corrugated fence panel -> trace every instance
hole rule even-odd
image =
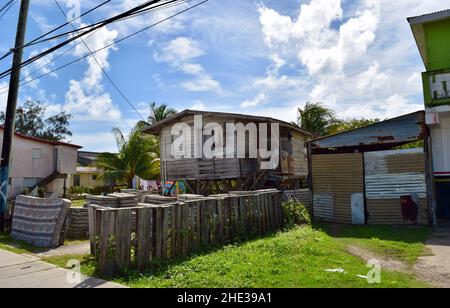
[[[326,221],[351,224],[352,220],[351,198],[352,194],[364,192],[363,157],[361,153],[352,153],[349,154],[313,155],[312,160],[314,198],[314,201],[321,199],[329,201],[324,204],[319,203],[317,210],[323,217]],[[331,215],[324,213],[324,210],[329,212],[333,208],[333,218],[330,219]],[[330,207],[329,198],[330,194],[333,198],[332,207]],[[316,202],[314,202],[314,211],[316,214]],[[328,199],[323,197],[328,195]]]
[[[400,150],[365,153],[366,185],[367,209],[369,213],[369,224],[406,224],[411,223],[403,219],[401,203],[401,197],[408,196],[416,197],[419,201],[419,215],[418,224],[428,224],[427,190],[425,172],[425,155],[422,149],[410,149],[406,150]]]

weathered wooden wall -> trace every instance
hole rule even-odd
[[[280,229],[283,221],[282,212],[282,192],[265,192],[242,196],[231,196],[223,198],[210,198],[193,201],[179,202],[168,205],[158,205],[154,206],[142,204],[137,209],[106,209],[93,206],[89,207],[89,222],[91,245],[91,251],[98,261],[98,267],[101,273],[111,273],[117,270],[126,269],[133,267],[144,268],[153,260],[167,260],[185,256],[208,246],[228,243],[239,237],[246,238],[255,235],[262,235]],[[136,211],[137,218],[136,229],[132,225],[132,211]]]
[[[174,157],[174,151],[180,152],[176,149],[171,149],[174,139],[171,133],[172,126],[163,127],[160,134],[161,144],[161,173],[164,180],[214,180],[243,178],[253,175],[260,170],[260,164],[261,160],[253,158],[241,159],[237,159],[237,144],[245,144],[248,153],[249,141],[248,136],[236,135],[236,141],[233,147],[227,146],[226,141],[226,137],[224,135],[224,153],[229,155],[232,147],[235,151],[232,153],[235,158],[229,159],[200,159],[194,158],[194,149],[202,150],[204,139],[200,140],[194,140],[193,116],[190,116],[180,120],[191,127],[191,158],[178,159]],[[292,178],[305,178],[308,172],[307,155],[305,145],[306,138],[303,134],[290,128],[284,127],[280,127],[280,167],[270,173]],[[221,125],[225,128],[226,123],[243,123],[245,126],[249,121],[238,120],[234,118],[218,117],[207,116],[203,118],[203,125],[210,123],[217,123]],[[270,143],[270,132],[268,132],[268,138]]]

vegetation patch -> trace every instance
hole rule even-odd
[[[370,284],[364,279],[357,277],[357,275],[366,275],[370,269],[366,267],[366,262],[357,257],[350,255],[340,243],[322,231],[313,230],[310,226],[305,226],[264,238],[240,244],[231,245],[212,252],[194,256],[189,259],[167,263],[155,264],[152,269],[143,272],[131,271],[114,281],[132,287],[149,287],[164,288],[168,287],[185,288],[217,287],[222,288],[243,288],[298,287],[302,288],[337,287],[355,287],[359,288],[380,287],[426,287],[427,285],[418,281],[411,275],[402,273],[386,271],[382,271],[382,283],[377,285]],[[340,269],[344,269],[346,273],[334,273],[326,272],[327,269]]]
[[[417,262],[418,258],[428,254],[425,243],[427,239],[431,236],[432,232],[431,228],[421,227],[415,227],[375,226],[340,226],[339,232],[333,232],[333,236],[337,238],[345,245],[356,245],[360,246],[386,258],[398,260],[412,266]],[[330,231],[330,226],[323,225],[325,230]]]

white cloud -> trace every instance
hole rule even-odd
[[[87,59],[88,67],[81,81],[73,80],[69,81],[69,89],[66,94],[66,98],[64,106],[64,110],[74,115],[74,120],[79,121],[113,121],[121,119],[121,112],[118,106],[114,104],[110,94],[104,91],[102,86],[103,76],[102,68],[107,71],[110,67],[108,60],[111,51],[116,50],[116,47],[111,46],[95,53],[95,60],[91,55]],[[106,26],[93,35],[84,40],[89,49],[82,43],[78,44],[75,49],[74,55],[78,57],[88,54],[92,51],[97,50],[109,45],[117,38],[118,34],[117,30],[109,30]]]
[[[204,51],[202,50],[197,42],[189,38],[183,37],[179,37],[169,42],[169,43],[164,46],[159,54],[156,54],[155,58],[160,61],[163,62],[182,63],[187,61],[198,57],[204,55]]]
[[[0,111],[6,112],[7,101],[8,97],[8,92],[5,93],[1,94],[0,95]],[[8,83],[6,82],[0,82],[0,89],[4,89],[2,88],[8,89]],[[5,91],[6,90],[2,90],[1,92]]]
[[[98,132],[96,133],[88,133],[86,134],[74,133],[71,138],[71,143],[76,144],[83,146],[83,150],[101,152],[106,152],[117,153],[118,149],[114,136],[111,132]]]
[[[102,70],[98,64],[98,63],[107,71],[110,67],[108,60],[108,58],[112,50],[118,50],[114,45],[95,53],[95,59],[91,56],[87,57],[88,69],[85,73],[85,79],[83,80],[83,84],[89,91],[99,87],[103,76]],[[74,54],[76,57],[80,57],[90,53],[89,50],[94,51],[98,50],[113,43],[118,36],[118,32],[115,30],[110,30],[106,27],[103,27],[92,35],[85,38],[84,41],[89,48],[88,50],[83,42],[78,44],[75,49]]]
[[[287,97],[283,90],[289,88],[291,92],[307,94],[296,99],[290,98],[283,108],[292,108],[309,100],[323,102],[335,110],[343,117],[378,117],[383,119],[423,108],[423,103],[412,101],[411,96],[421,93],[420,76],[407,61],[408,57],[403,55],[415,47],[405,16],[404,6],[385,1],[362,0],[351,4],[338,0],[310,0],[309,3],[301,5],[297,18],[283,15],[272,9],[262,5],[258,8],[264,41],[270,52],[269,58],[273,63],[268,69],[265,77],[256,80],[254,84],[257,89],[264,89],[272,97]],[[410,39],[413,43],[398,46],[394,31],[399,28],[405,31],[403,40]],[[281,68],[287,66],[298,67],[299,74],[281,74]],[[395,19],[390,19],[393,15],[397,15]],[[387,52],[395,53],[387,56]],[[246,104],[252,104],[251,99]]]
[[[154,53],[154,60],[167,63],[178,71],[190,76],[190,79],[181,83],[181,86],[186,90],[194,92],[221,91],[221,84],[209,74],[201,64],[191,62],[195,59],[205,54],[205,52],[195,40],[185,37],[179,37],[164,45],[159,52]]]
[[[200,111],[204,111],[208,109],[206,108],[205,104],[201,101],[196,101],[195,100],[194,105],[193,105],[188,109]]]
[[[257,96],[250,100],[244,101],[241,105],[242,108],[249,108],[258,106],[266,102],[266,95],[263,93],[261,93],[257,95]]]
[[[113,121],[121,119],[121,113],[119,108],[113,104],[112,100],[109,93],[92,94],[88,95],[83,87],[82,83],[71,79],[69,91],[66,94],[66,100],[64,108],[67,112],[74,115],[76,121]]]

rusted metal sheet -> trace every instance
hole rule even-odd
[[[312,171],[313,183],[314,205],[314,216],[333,222],[351,224],[353,220],[352,209],[352,194],[364,194],[363,157],[361,153],[354,153],[350,154],[336,154],[312,155]],[[332,196],[332,209],[330,206],[330,200],[329,196]],[[325,215],[320,213],[326,211]],[[319,210],[319,217],[316,210]]]
[[[426,198],[427,194],[427,188],[424,170],[425,162],[425,157],[422,149],[405,150],[387,151],[365,153],[365,167],[366,193],[367,199],[372,199],[376,200],[385,199],[394,199],[409,195],[416,194],[421,198]]]
[[[362,128],[311,141],[313,150],[317,151],[321,149],[343,149],[347,148],[352,149],[383,149],[383,147],[392,146],[408,143],[420,140],[425,138],[426,134],[425,113],[421,111],[378,123]]]
[[[417,223],[425,225],[428,224],[427,197],[427,189],[425,173],[425,155],[422,149],[410,149],[408,150],[400,150],[365,153],[365,175],[367,206],[370,224],[410,224],[411,222],[406,219],[402,212],[401,200],[409,197],[417,200],[418,208],[418,216]]]

